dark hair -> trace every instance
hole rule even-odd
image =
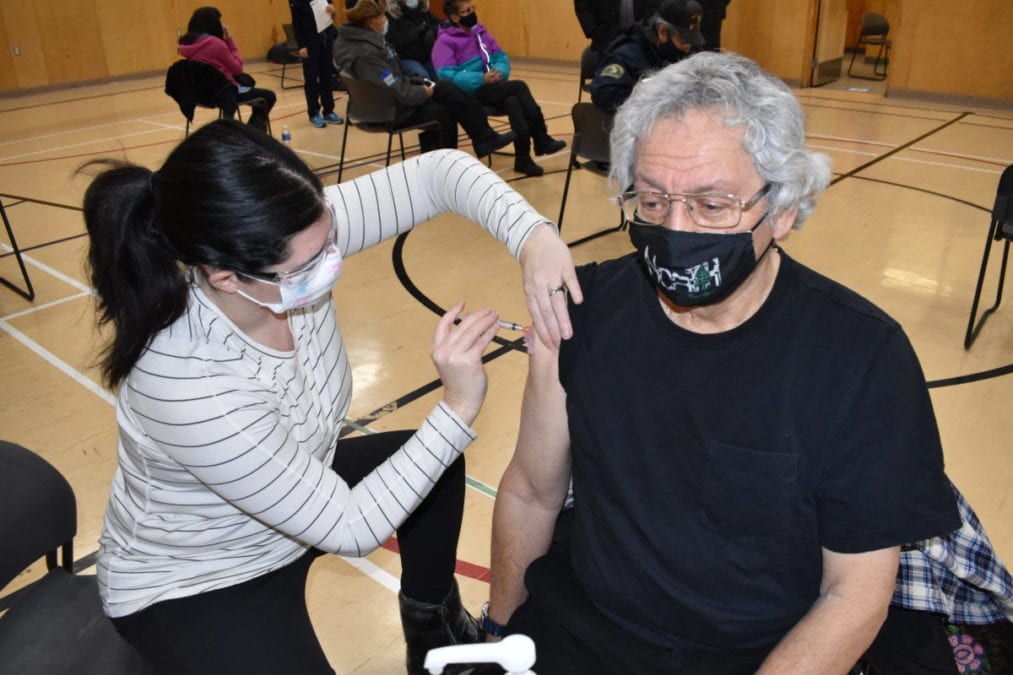
[[[194,11],[188,23],[186,34],[180,38],[179,44],[191,44],[201,36],[210,35],[224,40],[224,29],[221,19],[222,14],[216,7],[201,7]]]
[[[114,335],[100,357],[105,384],[113,387],[122,382],[155,335],[178,319],[187,308],[191,268],[201,266],[240,272],[258,272],[287,258],[290,239],[319,219],[324,211],[321,182],[289,148],[259,131],[232,120],[219,120],[203,127],[178,144],[157,172],[132,164],[110,160],[89,161],[82,169],[95,165],[106,167],[89,185],[84,198],[84,215],[90,241],[89,258],[91,281],[99,296],[100,324],[113,323]]]
[[[458,0],[444,0],[443,7],[444,13],[449,20],[450,16],[458,14]]]

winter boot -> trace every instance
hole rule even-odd
[[[426,654],[431,649],[449,645],[475,643],[483,639],[478,620],[473,617],[463,608],[456,578],[445,599],[440,604],[424,603],[405,596],[403,592],[399,593],[400,614],[406,642],[406,660],[408,675],[427,675],[423,666]],[[455,672],[448,669],[444,672]]]

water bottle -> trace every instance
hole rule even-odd
[[[292,138],[291,132],[287,124],[283,125],[281,133],[281,140],[284,144],[289,145],[291,144]]]

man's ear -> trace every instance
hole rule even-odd
[[[791,232],[797,216],[798,209],[796,207],[778,214],[773,220],[771,224],[774,229],[774,240],[779,241],[787,236]]]
[[[239,286],[239,280],[235,272],[213,268],[206,266],[201,266],[201,270],[204,274],[209,284],[218,291],[226,293],[235,293]]]
[[[669,42],[671,37],[669,33],[668,28],[664,23],[658,25],[656,35],[659,44],[664,44],[665,42]]]

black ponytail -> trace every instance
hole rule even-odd
[[[168,251],[169,246],[156,223],[154,215],[154,174],[145,168],[111,160],[98,160],[84,166],[104,165],[108,168],[91,183],[84,196],[84,214],[90,239],[89,260],[92,284],[99,295],[100,324],[113,324],[113,338],[102,353],[102,369],[107,386],[113,387],[123,380],[153,336],[180,316],[186,308],[188,284],[185,271]]]
[[[286,259],[290,238],[320,218],[323,213],[322,185],[317,177],[285,145],[241,123],[225,120],[205,125],[174,149],[161,169],[154,173],[147,168],[111,160],[99,160],[82,166],[103,168],[85,192],[84,215],[90,240],[89,259],[91,281],[99,296],[99,324],[112,324],[113,337],[100,356],[105,385],[113,388],[122,382],[157,333],[171,325],[187,310],[191,268],[203,266],[224,270],[256,272]]]

